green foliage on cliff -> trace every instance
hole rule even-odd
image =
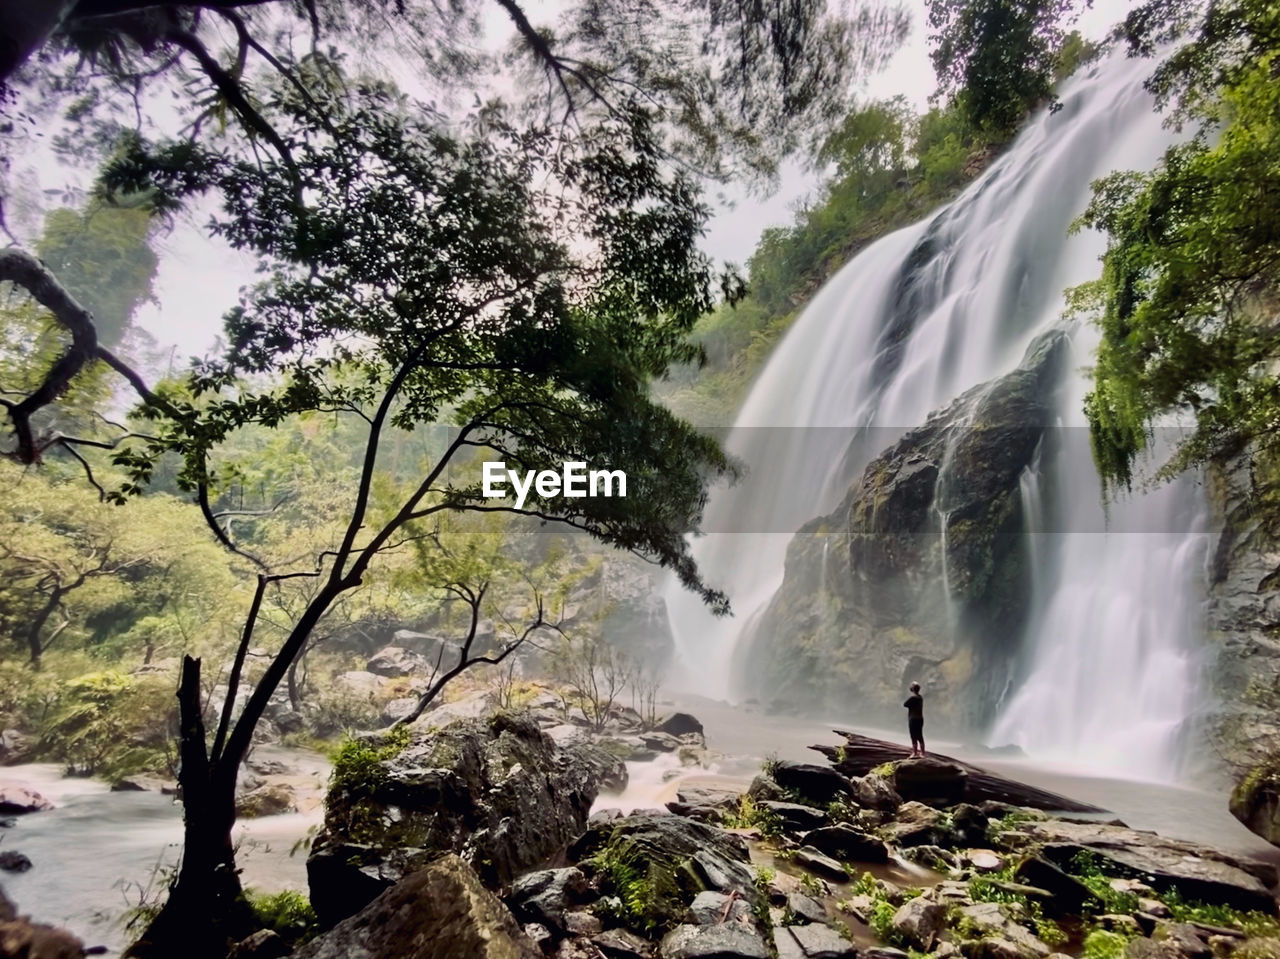
[[[1049,99],[1066,51],[1068,63],[1081,50],[1078,36],[1068,37],[1064,25],[1077,5],[1073,0],[928,0],[928,24],[933,31],[931,57],[939,81],[939,94],[946,96],[974,126],[999,140],[1009,137],[1030,110]]]
[[[733,305],[723,304],[695,325],[694,339],[706,353],[705,367],[677,367],[659,389],[669,406],[694,423],[709,426],[729,426],[751,382],[806,301],[829,275],[864,247],[892,231],[913,222],[951,198],[983,168],[991,156],[988,138],[954,108],[934,109],[917,116],[902,98],[869,102],[848,114],[824,142],[813,162],[831,170],[831,176],[797,209],[792,225],[766,229],[748,263],[748,297]]]
[[[1274,76],[1280,45],[1275,6],[1263,0],[1237,0],[1212,6],[1179,53],[1160,67],[1149,85],[1174,108],[1171,119],[1196,128],[1190,141],[1169,150],[1154,171],[1117,173],[1100,181],[1079,225],[1097,228],[1109,237],[1100,278],[1071,291],[1072,308],[1095,319],[1103,332],[1086,406],[1095,458],[1109,491],[1131,488],[1140,459],[1150,447],[1156,426],[1167,413],[1192,418],[1193,428],[1155,475],[1160,480],[1256,441],[1264,451],[1271,449],[1280,419],[1280,381],[1276,376],[1278,284],[1280,280],[1280,194],[1273,188],[1280,156],[1280,88]],[[1129,18],[1132,42],[1141,49],[1153,46],[1167,32],[1181,29],[1187,6],[1153,3]]]

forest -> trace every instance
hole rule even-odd
[[[0,957],[488,957],[1182,959],[1279,957],[1280,704],[1277,308],[1280,285],[1280,10],[1262,0],[1090,4],[1067,0],[958,0],[756,3],[608,0],[537,7],[512,0],[65,0],[0,6],[0,816]],[[783,225],[756,222],[753,253],[736,265],[708,245],[728,194],[747,210],[799,178],[808,184]],[[226,302],[202,302],[193,281],[224,269],[188,255],[194,241],[245,266]],[[901,699],[922,682],[931,748],[903,747]],[[911,43],[928,53],[927,94],[892,88]],[[623,480],[615,495],[569,495],[572,467]]]

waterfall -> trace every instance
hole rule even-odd
[[[735,677],[751,667],[734,656],[783,580],[787,543],[800,525],[831,512],[869,459],[966,390],[1013,370],[1036,335],[1063,324],[1064,288],[1097,277],[1103,238],[1087,231],[1068,236],[1068,227],[1089,201],[1091,181],[1115,170],[1151,168],[1171,140],[1142,85],[1153,63],[1114,55],[1072,77],[1060,92],[1061,110],[1033,117],[1005,153],[954,201],[921,222],[880,239],[847,263],[809,303],[762,370],[726,440],[726,449],[747,467],[740,484],[713,492],[695,555],[708,580],[729,593],[736,616],[717,620],[674,583],[665,592],[678,653],[673,683],[718,699],[741,695]],[[1018,661],[990,736],[993,743],[1017,743],[1034,756],[1150,778],[1174,776],[1179,731],[1196,705],[1195,658],[1204,540],[1197,525],[1197,496],[1187,483],[1117,502],[1105,517],[1080,408],[1086,385],[1078,371],[1090,363],[1097,331],[1087,327],[1071,331],[1070,382],[1057,393],[1059,428],[1021,483],[1035,591]]]

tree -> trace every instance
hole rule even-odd
[[[1000,140],[1011,135],[1028,111],[1050,98],[1060,51],[1067,37],[1064,25],[1075,5],[1072,0],[928,0],[928,23],[931,29],[931,57],[938,80],[939,94],[949,96],[962,107],[973,124]]]
[[[226,555],[201,535],[199,518],[191,507],[163,494],[148,495],[129,510],[106,510],[76,476],[26,475],[13,464],[0,463],[0,628],[24,650],[30,663],[37,668],[50,646],[99,645],[137,629],[144,648],[155,644],[155,633],[172,625],[181,631],[189,606],[224,597],[233,584],[227,579]],[[182,641],[184,652],[199,653],[198,643]],[[211,619],[207,607],[189,615]]]
[[[233,123],[242,133],[240,148],[273,150],[298,186],[284,140],[257,106],[262,70],[306,93],[308,55],[295,49],[293,37],[310,34],[310,53],[338,47],[400,58],[407,67],[425,73],[444,96],[479,89],[503,70],[513,70],[531,109],[569,121],[615,112],[638,93],[654,112],[653,132],[667,155],[714,179],[744,173],[764,181],[776,173],[778,158],[819,137],[845,110],[854,74],[881,64],[906,33],[903,11],[874,5],[828,12],[825,0],[752,4],[656,4],[643,0],[588,1],[564,10],[559,32],[535,26],[517,0],[497,0],[517,35],[517,46],[507,58],[480,54],[480,6],[476,1],[442,5],[412,0],[65,0],[37,5],[0,1],[0,82],[10,79],[10,92],[26,91],[1,130],[17,138],[65,105],[63,133],[55,139],[68,155],[98,157],[114,148],[123,132],[143,133],[148,105],[169,91],[193,146],[212,127]],[[41,370],[40,385],[19,401],[4,400],[14,432],[14,455],[27,464],[73,444],[66,436],[34,434],[30,418],[55,401],[80,374],[101,362],[144,396],[145,380],[102,341],[90,308],[24,249],[0,250],[0,281],[16,283],[50,311],[65,330],[65,348],[56,361]],[[223,55],[217,45],[229,33],[232,48]]]
[[[1280,384],[1275,369],[1280,347],[1276,317],[1280,262],[1280,200],[1274,187],[1276,163],[1280,158],[1280,94],[1272,70],[1280,45],[1274,6],[1258,0],[1212,4],[1179,50],[1155,71],[1149,85],[1163,103],[1173,105],[1172,120],[1196,125],[1192,140],[1169,150],[1154,171],[1117,173],[1099,182],[1080,224],[1102,230],[1109,237],[1100,278],[1071,291],[1074,306],[1101,325],[1102,337],[1086,407],[1096,463],[1108,489],[1129,488],[1158,421],[1167,414],[1191,414],[1195,426],[1155,476],[1160,479],[1254,444],[1263,456],[1273,455],[1280,418]],[[1130,42],[1145,52],[1185,28],[1191,7],[1161,3],[1138,9],[1128,20]]]
[[[172,209],[209,190],[222,199],[214,231],[258,258],[268,279],[227,315],[225,354],[200,363],[184,383],[165,384],[140,409],[150,435],[123,446],[114,459],[130,476],[117,498],[143,490],[164,456],[180,457],[179,485],[193,493],[224,543],[259,568],[258,583],[212,742],[203,727],[199,661],[185,661],[180,695],[185,836],[183,864],[168,901],[134,953],[165,954],[179,941],[217,951],[246,928],[231,842],[236,774],[267,702],[334,603],[373,574],[386,551],[431,534],[432,517],[454,511],[521,513],[573,528],[672,568],[681,581],[723,612],[725,597],[701,581],[683,535],[698,525],[707,481],[729,469],[716,444],[650,401],[647,383],[674,362],[697,359],[687,332],[714,301],[717,277],[696,244],[706,213],[687,175],[666,165],[648,113],[639,102],[581,125],[517,123],[501,105],[488,104],[460,131],[381,81],[343,74],[338,63],[315,56],[305,90],[281,83],[259,102],[284,148],[252,160],[217,139],[128,144],[104,171],[103,191],[150,197],[157,209]],[[231,472],[223,451],[240,431],[324,412],[363,434],[358,474],[339,535],[303,566],[276,564],[235,542],[218,521],[213,497]],[[483,497],[479,457],[519,470],[558,470],[568,460],[626,472],[627,498],[563,498],[536,487],[522,506]],[[240,715],[233,716],[243,664],[264,594],[275,582],[313,577],[319,586],[254,686]],[[455,429],[407,483],[384,470],[388,434],[442,419]],[[539,608],[528,629],[545,624]]]
[[[713,304],[717,277],[695,246],[706,215],[693,176],[769,178],[779,158],[841,114],[854,70],[884,59],[906,24],[900,13],[863,9],[853,21],[828,13],[822,2],[682,5],[618,0],[567,10],[559,33],[535,27],[515,0],[499,0],[519,39],[509,58],[466,57],[478,10],[473,4],[306,3],[96,4],[83,0],[26,33],[40,54],[23,80],[45,115],[62,97],[72,97],[70,121],[111,154],[101,198],[173,218],[203,194],[219,209],[213,231],[258,258],[266,281],[226,318],[229,349],[184,379],[153,388],[101,344],[92,316],[51,271],[19,249],[0,253],[0,278],[22,286],[66,327],[69,344],[28,397],[8,404],[18,458],[31,463],[47,448],[34,441],[29,419],[94,362],[110,364],[142,398],[137,431],[109,438],[130,478],[114,499],[140,493],[176,457],[178,483],[195,498],[219,539],[257,569],[257,583],[215,731],[206,737],[198,659],[186,660],[179,692],[185,832],[183,863],[168,902],[134,954],[223,953],[226,940],[248,929],[230,843],[236,773],[267,702],[334,605],[373,574],[387,551],[429,534],[432,518],[446,511],[517,512],[573,528],[672,568],[681,580],[722,611],[725,598],[701,580],[682,537],[698,524],[706,482],[728,470],[718,447],[647,399],[648,381],[701,354],[685,339],[693,322]],[[321,413],[334,414],[364,431],[356,483],[336,539],[301,567],[261,555],[229,533],[218,499],[235,477],[224,453],[239,431]],[[528,94],[515,111],[491,101],[450,122],[381,81],[343,68],[341,51],[365,43],[395,49],[439,79],[452,72],[464,90],[505,68]],[[520,508],[486,501],[476,472],[458,473],[472,449],[524,471],[580,460],[627,472],[628,498],[562,499],[538,491]],[[302,577],[318,585],[236,715],[237,694],[264,595],[281,583]],[[409,484],[392,484],[384,470],[387,434],[431,421],[451,422],[456,430]],[[149,92],[178,88],[183,137],[166,140],[135,120]],[[312,36],[309,50],[291,46],[299,25]],[[726,274],[720,290],[732,300],[741,284]]]

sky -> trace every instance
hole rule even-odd
[[[223,313],[237,302],[239,288],[254,281],[254,261],[209,238],[198,226],[199,218],[156,239],[155,245],[161,261],[155,286],[156,302],[142,307],[134,322],[153,336],[160,347],[171,354],[175,366],[183,366],[188,357],[202,354],[211,346],[219,330]],[[818,175],[793,162],[783,168],[779,187],[770,196],[749,196],[740,191],[726,191],[730,201],[718,203],[704,239],[704,250],[716,260],[744,266],[764,228],[790,223],[795,205],[818,184]],[[860,93],[869,99],[902,95],[917,108],[923,108],[935,84],[923,24],[924,0],[906,0],[914,25],[910,35],[883,71],[865,81]],[[1080,27],[1087,36],[1098,37],[1123,16],[1127,5],[1119,0],[1097,0],[1081,19]],[[494,3],[495,17],[486,20],[496,29],[506,25],[500,8]]]

